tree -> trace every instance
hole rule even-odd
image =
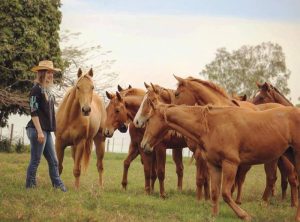
[[[76,81],[78,68],[82,68],[85,70],[93,68],[94,73],[93,77],[96,91],[105,98],[104,95],[105,90],[112,87],[112,85],[117,77],[117,73],[111,71],[111,67],[115,60],[109,58],[111,51],[103,49],[100,45],[96,45],[91,43],[81,42],[80,38],[83,34],[79,32],[75,33],[68,30],[65,30],[61,32],[60,36],[62,55],[64,61],[64,65],[66,68],[61,83],[57,85],[56,97],[61,99],[65,92],[69,87],[74,85]]]
[[[13,0],[9,1],[0,1],[0,7],[1,9],[0,16],[0,84],[1,94],[5,96],[6,100],[4,101],[4,96],[0,98],[0,126],[4,126],[7,124],[8,114],[15,113],[23,114],[27,112],[28,106],[22,106],[23,102],[28,100],[27,96],[28,92],[32,86],[31,80],[33,80],[34,74],[29,70],[32,66],[37,64],[40,60],[51,59],[56,66],[64,68],[59,45],[59,35],[58,31],[61,20],[61,13],[59,9],[61,5],[60,0]],[[13,100],[18,97],[22,102]],[[61,79],[62,74],[55,76]]]
[[[289,95],[290,91],[287,85],[287,81],[290,76],[290,70],[286,68],[285,56],[280,45],[268,42],[255,46],[242,46],[240,49],[232,51],[232,53],[228,52],[225,48],[218,49],[214,60],[210,63],[201,71],[200,75],[206,77],[210,80],[222,86],[231,94],[246,94],[251,99],[257,91],[256,82],[270,82],[285,95]]]

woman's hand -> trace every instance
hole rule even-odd
[[[38,138],[37,139],[39,143],[43,144],[45,140],[45,138],[43,132],[39,132],[38,134]]]

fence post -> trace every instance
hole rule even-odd
[[[14,124],[11,124],[11,128],[10,139],[10,147],[12,145],[13,133]]]
[[[112,148],[112,152],[114,152],[114,143],[115,139],[113,138]]]
[[[110,139],[107,139],[107,152],[109,152]]]
[[[0,127],[0,140],[2,140],[2,127]]]
[[[124,138],[122,137],[121,149],[121,153],[122,153],[124,141]]]

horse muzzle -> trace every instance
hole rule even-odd
[[[145,153],[149,153],[153,152],[153,147],[151,147],[149,143],[143,140],[142,139],[141,146],[141,147]]]
[[[82,112],[84,116],[89,116],[89,115],[91,111],[91,107],[90,106],[86,106],[86,105],[82,107]]]
[[[128,129],[128,127],[124,124],[123,124],[117,129],[122,133],[126,133]]]
[[[136,119],[135,121],[134,119],[134,124],[136,128],[144,128],[145,126],[145,121],[141,119]]]
[[[104,131],[104,136],[108,138],[111,138],[113,136],[114,132],[115,131],[110,131],[107,127]]]

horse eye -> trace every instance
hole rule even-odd
[[[76,87],[79,91],[79,87],[77,86]]]
[[[94,90],[94,86],[92,86],[92,90]]]
[[[121,112],[117,109],[114,111],[117,113]]]

